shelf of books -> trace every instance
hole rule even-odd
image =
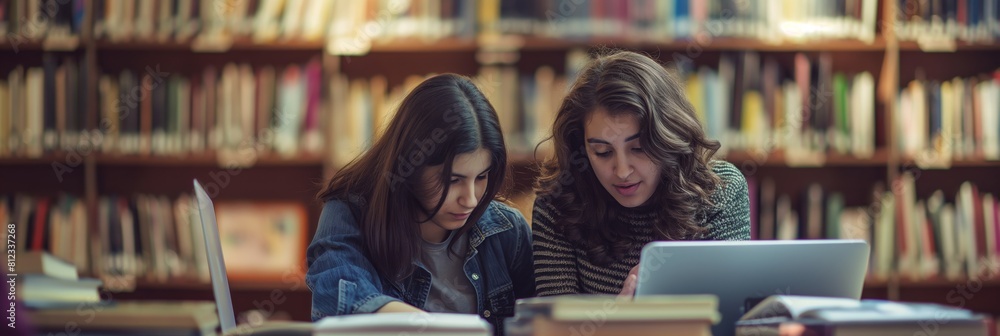
[[[65,1],[47,9],[40,0],[0,0],[0,109],[0,221],[19,224],[21,252],[52,256],[76,270],[77,279],[100,278],[105,292],[76,299],[211,299],[197,221],[192,220],[191,179],[199,179],[215,200],[227,258],[237,311],[267,310],[255,305],[278,293],[289,298],[278,310],[291,319],[309,320],[309,293],[303,283],[305,247],[318,221],[320,207],[313,197],[326,177],[364,150],[381,130],[404,95],[429,74],[454,71],[471,77],[497,108],[514,167],[509,198],[530,219],[533,179],[547,148],[534,149],[546,137],[565,92],[591,53],[612,49],[638,50],[656,58],[680,79],[708,135],[724,144],[717,156],[742,169],[750,187],[754,239],[859,238],[873,246],[865,297],[959,304],[950,291],[980,288],[961,303],[996,316],[1000,311],[985,303],[999,295],[1000,227],[996,170],[1000,165],[1000,50],[997,0],[975,2],[850,0],[846,1],[602,0],[576,1],[334,1]]]

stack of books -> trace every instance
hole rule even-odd
[[[656,295],[636,297],[632,299],[622,299],[612,295],[561,295],[517,300],[515,307],[515,316],[505,321],[506,334],[511,336],[532,335],[591,335],[595,336],[612,335],[711,335],[711,327],[721,319],[718,310],[718,298],[713,295]]]
[[[66,261],[59,259],[44,251],[27,251],[16,255],[16,268],[18,278],[16,284],[18,290],[17,297],[29,308],[43,309],[61,307],[67,307],[74,308],[80,304],[97,303],[101,301],[98,289],[101,285],[101,280],[86,278],[80,278],[74,265]]]

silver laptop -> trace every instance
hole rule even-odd
[[[194,188],[201,223],[203,229],[209,267],[216,306],[218,311],[222,335],[311,335],[313,330],[313,324],[306,322],[296,322],[266,323],[260,326],[236,325],[228,279],[224,262],[216,215],[213,202],[198,181],[193,180]]]
[[[268,322],[258,326],[251,326],[246,324],[236,325],[219,233],[213,202],[197,180],[193,180],[194,188],[206,244],[208,261],[215,299],[219,315],[222,335],[253,335],[258,336],[281,335],[338,335],[349,334],[418,335],[465,335],[482,336],[491,334],[492,328],[485,320],[474,314],[430,313],[392,313],[374,314],[361,314],[326,317],[314,323],[304,322]]]
[[[860,299],[868,266],[869,246],[864,240],[797,240],[793,241],[720,241],[698,242],[651,242],[642,249],[635,295],[674,294],[713,294],[718,296],[721,321],[713,327],[712,333],[717,336],[734,335],[735,323],[745,312],[770,295],[798,295]]]

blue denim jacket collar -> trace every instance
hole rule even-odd
[[[469,250],[466,259],[466,263],[478,253],[477,247],[483,243],[488,237],[513,229],[514,225],[501,211],[501,210],[496,204],[491,202],[482,216],[476,223],[467,233],[469,241]],[[417,270],[424,274],[430,274],[419,258],[416,258],[413,263]],[[392,285],[399,291],[404,291],[403,283],[399,283],[393,282]],[[416,274],[411,274],[411,277]]]
[[[514,225],[507,217],[502,214],[500,209],[496,204],[491,202],[484,213],[483,218],[479,220],[473,228],[469,230],[470,238],[470,250],[475,250],[487,237],[512,229]]]
[[[417,267],[411,275],[395,283],[377,275],[376,271],[365,258],[361,228],[356,219],[359,215],[357,209],[347,202],[332,200],[325,203],[316,235],[309,248],[310,262],[306,280],[313,294],[313,320],[333,315],[375,312],[388,302],[401,301],[420,308],[427,298],[432,277],[425,267]],[[497,201],[492,201],[483,215],[466,234],[470,246],[463,267],[476,293],[478,314],[495,326],[495,334],[502,335],[502,319],[512,316],[515,299],[533,296],[534,284],[531,255],[530,228],[518,211]]]

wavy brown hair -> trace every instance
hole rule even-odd
[[[426,79],[405,97],[383,135],[378,138],[367,151],[338,172],[318,195],[321,201],[340,200],[349,203],[361,229],[364,249],[368,258],[382,277],[398,281],[410,275],[413,270],[412,262],[419,252],[420,242],[419,222],[429,220],[439,211],[448,195],[448,182],[452,173],[451,164],[457,155],[474,152],[482,147],[491,153],[491,163],[486,190],[464,226],[454,235],[460,236],[474,226],[500,191],[507,171],[506,148],[495,109],[471,80],[463,76],[452,74],[443,74]],[[443,191],[434,209],[424,210],[419,199],[431,191],[421,177],[427,166],[444,165],[438,183],[429,188],[441,187]],[[452,249],[456,240],[452,240],[448,250]]]
[[[711,204],[708,196],[717,189],[720,179],[711,169],[710,161],[720,146],[719,142],[707,138],[678,80],[653,59],[633,52],[619,51],[597,56],[586,65],[558,110],[550,140],[554,142],[555,156],[541,165],[541,176],[535,186],[539,196],[562,212],[556,223],[570,241],[579,241],[595,263],[605,265],[624,256],[631,240],[627,226],[617,225],[620,212],[631,211],[623,207],[603,188],[589,164],[584,141],[584,124],[590,114],[600,107],[614,114],[633,114],[639,121],[641,146],[649,157],[662,169],[660,182],[650,201],[642,207],[655,207],[655,228],[660,240],[675,240],[690,239],[706,230],[698,225],[696,216],[703,207]]]

